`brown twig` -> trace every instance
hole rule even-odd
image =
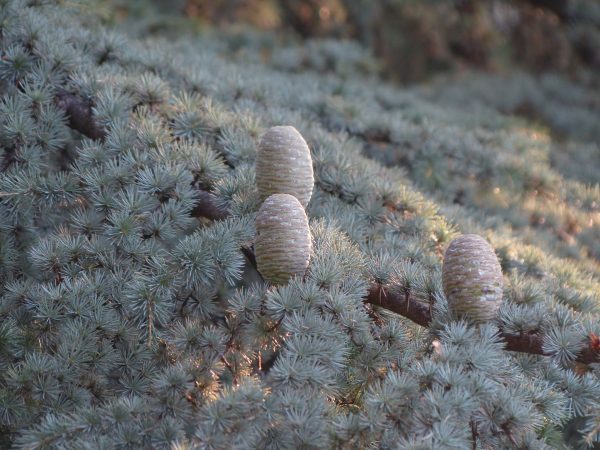
[[[472,420],[471,419],[470,424],[472,435],[472,449],[475,450],[476,450],[477,446],[477,440],[478,436],[477,427],[476,423]]]
[[[365,302],[378,306],[401,315],[422,326],[427,326],[431,320],[431,316],[429,310],[429,306],[413,299],[408,295],[403,296],[392,294],[381,285],[375,283],[369,290]]]

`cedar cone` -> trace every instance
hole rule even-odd
[[[255,252],[258,270],[265,279],[275,284],[284,284],[293,276],[303,276],[308,266],[312,248],[312,243],[307,216],[302,206],[296,197],[288,194],[275,194],[268,197],[260,208],[256,220],[256,229]]]
[[[493,319],[502,302],[503,288],[503,279],[502,270],[493,248],[485,239],[477,235],[470,234],[460,236],[452,241],[445,252],[442,273],[443,289],[447,299],[450,310],[456,314],[477,323],[485,322]]]
[[[307,206],[311,198],[314,182],[312,160],[308,145],[300,133],[293,126],[276,126],[269,129],[263,136],[258,148],[256,160],[256,183],[261,200],[266,199],[269,195],[281,193],[290,194],[294,196],[299,200],[303,207]]]

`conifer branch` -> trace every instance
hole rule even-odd
[[[408,294],[393,293],[380,284],[373,284],[364,300],[367,303],[378,306],[401,315],[418,324],[425,327],[431,322],[431,309]],[[70,127],[93,139],[104,139],[107,132],[94,121],[91,105],[79,96],[62,90],[57,96],[57,103],[66,113],[69,118]],[[551,355],[543,349],[543,336],[535,333],[520,334],[516,335],[502,332],[499,334],[506,344],[506,350],[547,356]],[[228,212],[218,205],[214,194],[206,191],[200,190],[198,202],[192,211],[192,217],[201,217],[211,220],[223,220],[229,216]],[[600,353],[590,339],[586,346],[578,353],[576,361],[585,364],[600,363]],[[256,266],[256,260],[252,249],[244,248],[243,252],[252,265]]]
[[[392,292],[377,283],[370,288],[367,296],[364,300],[368,303],[378,306],[401,315],[422,326],[428,326],[432,319],[429,307],[408,295],[403,295]],[[500,336],[506,344],[506,350],[525,353],[547,356],[552,356],[542,348],[544,339],[542,335],[535,333],[510,334],[501,330]],[[576,361],[585,364],[600,363],[600,353],[595,348],[591,340],[577,355]]]
[[[369,290],[367,295],[364,299],[365,302],[383,308],[401,315],[418,324],[425,327],[429,325],[432,319],[429,305],[424,304],[408,294],[395,293],[376,283]],[[551,355],[543,349],[543,336],[537,333],[511,334],[501,331],[500,336],[506,344],[506,350],[546,356]],[[194,210],[194,216],[212,219],[224,219],[229,215],[214,203],[215,196],[206,192],[200,199]],[[596,350],[591,341],[577,354],[576,361],[585,364],[600,363],[600,352]],[[243,251],[249,261],[255,265],[255,258],[252,250],[244,247]]]

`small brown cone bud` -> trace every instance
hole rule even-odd
[[[293,276],[303,276],[308,266],[312,249],[312,243],[308,220],[304,209],[296,197],[288,194],[275,194],[270,196],[265,200],[258,213],[256,220],[256,229],[255,252],[258,270],[265,279],[275,284],[284,284]]]
[[[312,160],[308,145],[300,133],[293,126],[276,126],[269,129],[263,136],[257,151],[256,164],[256,183],[261,200],[266,199],[269,195],[281,193],[293,195],[299,200],[303,207],[307,206],[312,195],[314,182]]]
[[[450,310],[459,316],[463,316],[472,321],[478,323],[490,321],[496,314],[502,301],[503,279],[501,267],[492,247],[485,239],[477,235],[469,234],[460,236],[452,241],[445,253],[442,272],[443,289],[449,305]]]

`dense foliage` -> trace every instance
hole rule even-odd
[[[401,90],[377,80],[352,42],[312,41],[309,50],[293,46],[279,48],[262,35],[233,36],[188,34],[174,40],[106,28],[99,15],[72,1],[58,6],[45,1],[1,0],[0,5],[0,142],[2,149],[0,200],[0,433],[5,445],[20,448],[365,448],[442,449],[563,448],[579,439],[590,443],[600,436],[599,365],[575,363],[578,351],[600,334],[600,245],[599,134],[600,103],[595,78],[474,75],[438,85]],[[313,240],[313,254],[306,276],[276,288],[263,281],[251,263],[255,216],[261,204],[254,178],[256,147],[265,130],[274,125],[293,125],[302,133],[312,152],[316,188],[307,209]],[[441,254],[452,238],[464,232],[484,235],[496,249],[505,277],[504,302],[495,320],[478,328],[452,317],[441,287]],[[430,307],[434,319],[427,328],[363,301],[372,283],[415,298]],[[543,336],[544,356],[506,351],[497,329]],[[228,213],[221,218],[201,217],[196,208],[208,194]],[[80,124],[91,110],[94,124]]]
[[[265,30],[285,31],[300,38],[349,38],[358,40],[376,55],[386,76],[398,81],[411,82],[425,79],[435,74],[467,67],[492,68],[519,66],[535,71],[553,70],[569,73],[582,69],[594,71],[600,70],[600,3],[595,0],[307,0],[98,0],[108,5],[107,14],[144,17],[147,26],[156,30],[164,27],[166,15],[173,19],[191,17],[197,25],[216,24],[223,27],[237,27],[241,24],[247,24]]]

